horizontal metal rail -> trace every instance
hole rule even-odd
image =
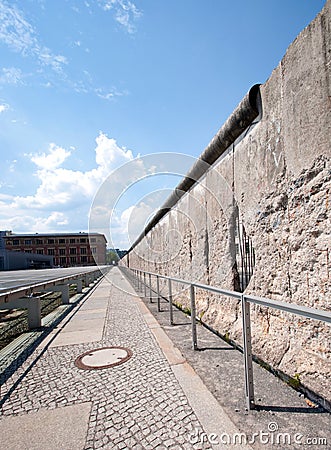
[[[215,293],[222,294],[242,300],[241,299],[243,295],[248,302],[253,303],[299,315],[313,319],[331,323],[331,312],[321,310],[314,308],[301,306],[299,305],[251,295],[224,289],[209,285],[194,282],[186,280],[154,273],[141,271],[137,269],[129,269],[132,271],[143,273],[149,276],[149,275],[163,279],[171,280],[171,281],[190,286],[191,285],[197,288]]]
[[[138,288],[144,286],[144,294],[147,298],[147,286],[149,289],[149,297],[152,302],[152,277],[156,277],[158,310],[160,312],[160,291],[159,280],[163,279],[168,281],[168,298],[169,304],[170,324],[173,325],[173,297],[172,282],[190,286],[191,317],[192,339],[192,345],[194,350],[198,350],[196,321],[197,321],[196,313],[195,290],[199,289],[235,298],[241,302],[242,314],[243,349],[244,359],[245,381],[245,391],[247,407],[248,411],[255,408],[254,397],[253,360],[251,338],[250,307],[251,303],[293,314],[315,320],[331,323],[331,312],[321,310],[314,308],[302,306],[295,304],[242,293],[177,278],[126,267],[122,267],[122,269],[131,271],[138,278]]]
[[[89,286],[91,282],[94,282],[104,274],[105,270],[93,267],[89,267],[84,269],[80,272],[69,274],[54,278],[50,277],[41,282],[31,283],[29,286],[27,283],[20,287],[12,290],[7,289],[0,294],[0,310],[23,309],[27,309],[28,318],[28,325],[29,329],[41,328],[41,292],[61,292],[62,302],[63,305],[70,304],[69,285],[74,283],[77,284],[77,293],[82,293],[83,279],[85,283],[85,287]]]
[[[70,275],[66,275],[61,277],[51,279],[40,282],[27,285],[14,289],[9,289],[2,292],[0,290],[0,304],[9,302],[11,300],[15,300],[22,297],[31,296],[33,293],[42,291],[53,286],[61,284],[65,284],[66,282],[84,278],[84,277],[98,273],[102,273],[99,268],[92,269],[90,268],[81,272]]]

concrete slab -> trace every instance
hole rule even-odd
[[[94,330],[102,331],[104,321],[104,317],[98,318],[81,318],[83,317],[77,315],[73,319],[73,320],[68,323],[62,331],[62,333],[69,333],[79,331],[91,330],[96,331]]]
[[[105,296],[101,299],[90,298],[88,302],[86,302],[81,306],[80,311],[94,310],[99,309],[106,309],[107,305],[107,296]]]
[[[38,347],[42,349],[46,347],[52,348],[53,347],[64,346],[92,342],[96,342],[101,340],[103,336],[103,331],[107,313],[107,296],[102,298],[102,304],[96,304],[93,300],[94,291],[78,309],[73,310],[67,317],[65,322],[57,326],[42,342]],[[108,285],[108,293],[109,291],[109,283]]]
[[[58,335],[55,338],[49,345],[49,348],[61,346],[66,346],[100,341],[102,338],[102,329],[88,329],[84,330],[67,332],[62,332]]]
[[[109,282],[102,281],[98,286],[98,288],[89,295],[80,306],[71,313],[64,324],[60,324],[41,344],[39,348],[65,346],[100,341],[103,336],[103,331],[107,313],[108,301],[110,286]],[[98,295],[100,288],[102,291],[102,296]]]
[[[0,421],[0,434],[1,436],[0,449],[13,450],[57,450],[61,449],[80,450],[84,448],[88,426],[89,417],[92,403],[84,403],[50,410],[44,409],[19,416],[3,417]]]
[[[84,317],[92,318],[103,317],[105,316],[107,312],[106,308],[100,308],[96,309],[80,309],[76,314],[77,316]]]

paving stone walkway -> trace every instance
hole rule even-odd
[[[203,449],[212,448],[210,444],[204,443],[192,444],[190,440],[191,433],[203,432],[203,428],[178,380],[146,321],[139,300],[134,295],[131,287],[118,269],[114,268],[89,297],[75,310],[66,326],[59,325],[52,335],[27,358],[1,388],[0,449],[71,449],[98,449]],[[120,346],[129,348],[133,355],[126,363],[109,369],[93,370],[82,370],[75,366],[75,359],[85,351],[108,346]],[[85,339],[88,325],[101,328],[100,339]]]

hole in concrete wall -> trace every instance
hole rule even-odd
[[[239,284],[239,291],[242,292],[246,289],[253,274],[255,263],[255,252],[252,244],[252,240],[247,234],[244,226],[238,216],[236,220],[235,235],[236,260]]]

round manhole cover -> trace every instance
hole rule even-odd
[[[87,352],[81,355],[75,360],[75,364],[78,368],[87,370],[108,368],[116,366],[122,364],[130,359],[132,355],[132,351],[127,348],[121,347],[103,347],[105,348],[94,349]]]

